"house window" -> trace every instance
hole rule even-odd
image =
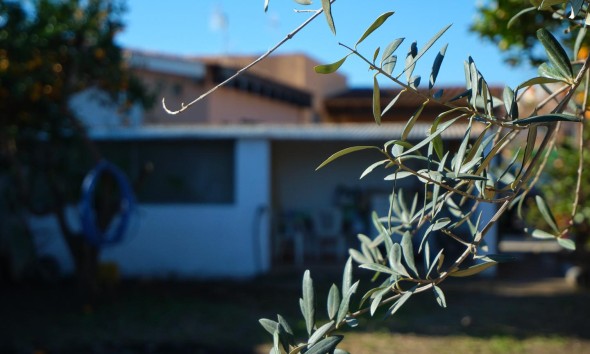
[[[162,140],[103,143],[108,156],[113,156],[112,161],[121,165],[132,178],[137,178],[139,170],[148,163],[154,169],[143,178],[137,193],[138,200],[142,203],[175,204],[232,204],[234,200],[234,142],[230,140],[180,140],[176,141]]]

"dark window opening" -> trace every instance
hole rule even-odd
[[[151,171],[142,178],[137,191],[137,197],[140,203],[185,204],[232,204],[235,200],[234,171],[234,140],[151,140],[147,141],[101,142],[101,148],[107,158],[127,172],[132,181],[139,179],[144,166],[149,165]]]

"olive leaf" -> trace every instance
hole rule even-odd
[[[372,33],[382,25],[390,16],[394,14],[394,12],[386,12],[378,17],[365,31],[358,41],[357,42],[356,41],[355,48],[365,39]]]
[[[336,35],[336,29],[335,27],[331,9],[331,1],[329,0],[322,0],[322,8],[326,18],[326,20],[333,34]]]
[[[346,60],[350,54],[335,62],[330,64],[318,65],[314,67],[314,71],[317,73],[322,74],[330,74],[336,72],[342,65]]]
[[[554,36],[550,32],[543,28],[542,28],[537,31],[537,36],[539,40],[544,47],[551,65],[556,69],[560,76],[570,82],[573,80],[573,70],[569,59],[564,49]]]

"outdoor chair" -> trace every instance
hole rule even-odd
[[[323,260],[329,257],[338,260],[345,258],[346,254],[346,240],[343,231],[343,216],[341,211],[336,208],[328,208],[315,211],[312,215],[313,228],[314,246],[314,253],[316,260]]]

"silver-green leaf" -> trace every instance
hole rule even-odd
[[[543,218],[547,223],[553,230],[555,233],[559,233],[559,230],[557,225],[556,220],[552,213],[550,209],[547,205],[544,199],[539,195],[538,195],[534,197],[538,208]]]
[[[413,272],[417,277],[419,276],[418,271],[415,264],[414,252],[413,248],[412,235],[409,231],[406,231],[402,237],[401,244],[405,261],[407,265]]]
[[[563,80],[557,78],[547,77],[539,76],[541,77],[535,77],[528,80],[518,85],[517,90],[517,91],[523,88],[535,85],[540,85],[558,82],[562,81]]]
[[[421,48],[419,52],[413,54],[410,60],[406,62],[406,66],[404,70],[410,71],[410,73],[406,72],[406,74],[409,78],[411,76],[411,72],[414,68],[416,63],[432,46],[452,25],[447,25],[438,32]]]
[[[313,346],[316,343],[330,331],[334,325],[334,321],[333,320],[318,328],[310,337],[308,343],[309,346]]]
[[[304,353],[309,354],[323,354],[330,353],[335,350],[336,347],[340,341],[344,338],[341,336],[332,336],[325,338],[320,341],[314,345],[307,351]]]
[[[445,44],[441,50],[440,50],[435,59],[433,64],[429,82],[429,89],[432,89],[434,86],[438,75],[447,50],[448,44]]]
[[[381,109],[380,90],[377,75],[375,75],[373,79],[373,94],[372,109],[374,118],[376,123],[379,125],[381,124],[381,118],[382,116]]]
[[[381,151],[378,147],[374,146],[356,146],[352,147],[346,148],[337,152],[332,155],[318,166],[315,170],[318,170],[325,166],[336,159],[340,157],[356,151],[371,149],[375,149],[379,151]]]
[[[411,131],[422,112],[429,102],[427,99],[414,113],[407,122],[405,126],[401,136],[401,140],[406,141]]]
[[[549,61],[553,67],[557,70],[562,77],[571,80],[573,77],[573,70],[569,59],[565,51],[559,42],[550,32],[543,28],[542,28],[537,31],[537,36],[542,45],[543,45],[548,56]]]
[[[401,261],[403,252],[400,244],[395,243],[392,248],[389,254],[389,261],[391,269],[396,273],[403,276],[410,278],[410,276],[406,269],[403,265]]]
[[[387,315],[389,316],[393,316],[413,294],[416,288],[416,286],[408,291],[402,294],[400,298],[392,305],[388,311]]]
[[[338,327],[346,317],[349,312],[350,301],[353,294],[355,293],[359,283],[359,281],[356,281],[343,295],[342,300],[339,307],[337,316],[336,321],[336,326]]]
[[[404,92],[406,92],[405,90],[401,90],[389,103],[383,110],[381,114],[382,116],[391,109],[401,96]]]
[[[259,322],[264,329],[272,335],[273,334],[274,334],[278,327],[279,323],[269,319],[263,318],[259,320]]]
[[[326,18],[326,20],[333,34],[336,35],[336,29],[335,27],[331,9],[331,1],[329,0],[322,0],[322,8]]]
[[[446,303],[446,299],[443,291],[438,286],[434,285],[433,288],[437,302],[441,307],[445,308],[447,307]]]
[[[318,65],[314,67],[314,71],[317,73],[322,74],[330,74],[336,72],[342,65],[346,60],[348,57],[348,55],[335,62],[330,64]]]
[[[436,131],[432,133],[425,139],[411,148],[407,150],[403,153],[400,155],[408,155],[413,152],[418,150],[426,145],[431,141],[441,134],[453,124],[461,117],[457,117],[443,123],[438,127]]]
[[[357,42],[355,45],[355,48],[365,39],[373,32],[381,26],[390,16],[394,14],[394,12],[386,12],[378,17],[365,31],[361,37]]]
[[[334,319],[334,318],[337,314],[340,303],[341,302],[340,293],[337,286],[333,283],[332,285],[329,292],[327,302],[327,308],[329,319]]]
[[[575,243],[572,239],[560,238],[562,237],[558,238],[557,237],[557,241],[560,246],[566,249],[574,251],[576,248]]]
[[[539,124],[556,122],[560,121],[573,122],[578,122],[576,123],[582,122],[582,118],[568,114],[562,114],[552,113],[554,114],[549,114],[534,116],[526,118],[516,120],[512,122],[513,124],[524,125],[535,124],[535,123]]]
[[[315,308],[314,291],[313,282],[309,270],[306,270],[304,274],[303,283],[303,295],[301,303],[303,315],[306,323],[306,327],[309,335],[311,335],[315,322]]]
[[[389,162],[389,160],[388,159],[384,160],[378,161],[372,164],[368,167],[365,170],[361,175],[359,179],[361,179],[370,173],[377,167]]]
[[[387,60],[392,59],[390,58],[395,51],[400,45],[404,40],[404,38],[397,38],[388,45],[383,52],[382,57],[381,64],[385,63]]]
[[[464,269],[457,270],[448,274],[451,276],[456,277],[465,277],[477,274],[497,264],[497,262],[493,261],[489,261],[487,262],[479,263],[477,264]]]
[[[342,294],[343,295],[348,292],[352,285],[352,262],[351,258],[349,258],[346,263],[343,271],[342,288],[341,286]]]
[[[407,81],[408,81],[409,83],[416,65],[416,57],[418,53],[417,47],[417,43],[415,40],[411,45],[406,56],[404,71],[403,69],[402,74],[405,72]]]

